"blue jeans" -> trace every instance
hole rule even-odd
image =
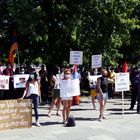
[[[38,110],[39,100],[39,96],[35,94],[31,94],[28,98],[32,99],[32,100],[34,106],[34,110],[35,116],[36,121],[38,121],[39,115],[38,114]]]

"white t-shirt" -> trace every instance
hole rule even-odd
[[[28,92],[27,90],[27,95],[25,96],[29,97],[32,93],[33,94],[39,95],[39,91],[38,87],[39,89],[38,82],[36,80],[33,85],[33,83],[29,83]]]

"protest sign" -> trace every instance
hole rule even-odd
[[[115,90],[116,92],[125,91],[129,91],[130,90],[130,86],[129,73],[116,73],[115,76]]]
[[[60,96],[63,97],[69,97],[76,96],[80,95],[80,84],[79,86],[80,82],[79,79],[74,79],[70,80],[61,80],[60,85]]]
[[[92,62],[91,67],[94,68],[98,68],[102,67],[102,55],[100,54],[98,55],[92,55]]]
[[[19,75],[14,75],[14,88],[25,88],[26,84],[27,79],[28,81],[29,75],[30,74],[21,74]]]
[[[30,99],[19,99],[17,100],[1,100],[0,103],[0,130],[8,129],[13,128],[18,128],[31,127],[32,125],[32,103]]]
[[[83,52],[81,51],[70,51],[70,64],[72,64],[81,65],[83,60]]]
[[[6,76],[0,75],[0,90],[8,90],[9,88],[9,76]]]

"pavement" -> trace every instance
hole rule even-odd
[[[53,109],[52,116],[50,117],[47,116],[49,106],[48,104],[40,105],[39,108],[39,112],[40,116],[39,120],[42,126],[38,127],[34,125],[35,120],[33,115],[33,124],[31,128],[13,129],[4,130],[0,131],[0,140],[28,140],[26,139],[33,140],[140,140],[140,114],[136,114],[136,105],[134,110],[133,111],[127,110],[130,106],[130,99],[125,97],[124,102],[124,114],[123,116],[122,109],[122,100],[121,98],[109,99],[106,106],[105,115],[108,118],[102,122],[98,121],[99,114],[99,110],[93,110],[93,105],[92,107],[91,99],[88,97],[80,97],[80,104],[75,106],[71,106],[71,115],[75,116],[76,122],[76,126],[74,127],[64,127],[62,123],[62,116],[56,116],[56,108]],[[97,102],[97,107],[99,107]]]

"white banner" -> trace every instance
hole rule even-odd
[[[9,76],[0,75],[0,90],[9,90]]]
[[[94,68],[98,68],[102,67],[102,55],[100,54],[98,55],[92,55],[92,62],[91,67]]]
[[[21,74],[19,75],[14,75],[14,88],[25,88],[26,84],[27,79],[28,81],[29,75],[30,74]]]
[[[72,64],[81,65],[83,60],[83,52],[81,51],[70,51],[70,64]]]
[[[79,86],[80,82],[79,79],[74,79],[70,80],[61,80],[60,85],[60,97],[70,97],[80,95],[80,84]]]
[[[118,92],[125,91],[129,91],[130,90],[130,86],[129,73],[116,73],[115,78],[115,91]]]

